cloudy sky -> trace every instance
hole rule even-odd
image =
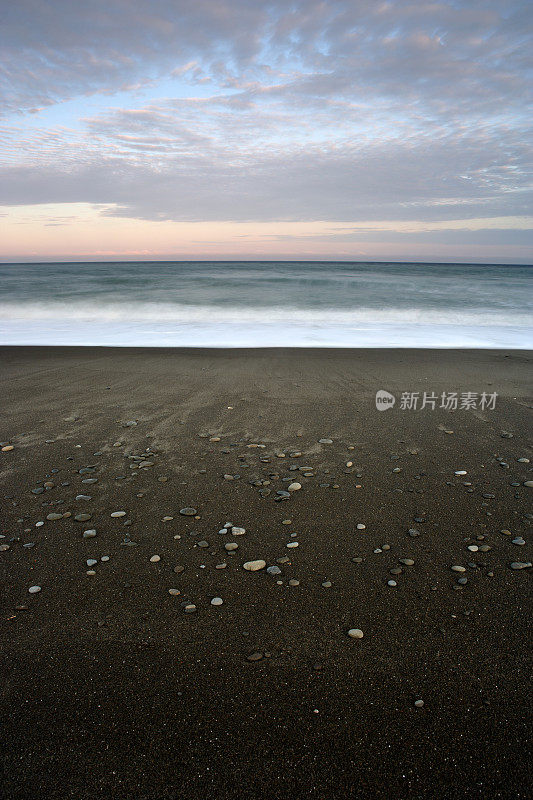
[[[508,0],[447,0],[443,2],[359,0],[167,0],[0,0],[0,259],[9,260],[140,258],[316,258],[518,262],[533,261],[531,204],[531,3]]]

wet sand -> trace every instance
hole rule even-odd
[[[2,482],[1,570],[3,795],[8,800],[32,798],[146,800],[223,798],[525,798],[530,795],[529,632],[531,568],[511,569],[511,562],[529,563],[533,469],[531,459],[531,352],[521,351],[341,350],[212,350],[1,347],[2,383],[0,434]],[[494,410],[440,410],[441,392],[498,393]],[[439,398],[435,410],[401,410],[400,392],[434,392]],[[397,397],[395,408],[378,413],[374,397],[383,388]],[[245,571],[242,563],[259,558],[282,572]],[[228,521],[247,530],[242,534],[218,533]],[[285,501],[279,493],[295,482],[301,484]],[[361,640],[347,636],[354,627],[364,632]]]

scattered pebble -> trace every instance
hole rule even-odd
[[[249,561],[243,564],[243,568],[247,571],[252,571],[252,572],[260,570],[266,567],[266,562],[261,559],[257,560]]]
[[[352,629],[348,630],[348,636],[352,638],[359,639],[363,638],[363,631],[359,629]]]
[[[224,603],[223,602],[222,598],[218,597],[214,597],[211,601],[211,605],[216,606],[220,606]]]
[[[150,562],[152,563],[156,563],[160,561],[160,556],[158,555],[154,555],[150,558]]]
[[[40,592],[41,590],[41,586],[39,585],[34,585],[30,587],[29,586],[28,592],[31,594],[35,594]]]
[[[116,512],[112,512],[110,516],[113,518],[118,518],[122,517],[126,515],[126,512],[124,511],[114,511]]]

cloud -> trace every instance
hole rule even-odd
[[[0,130],[0,203],[5,205],[84,202],[106,205],[101,214],[152,220],[436,220],[523,215],[529,198],[527,21],[531,12],[526,2],[501,2],[338,0],[195,0],[104,0],[83,4],[65,0],[19,0],[7,5],[0,31],[0,89],[5,122]],[[66,110],[66,102],[78,100],[79,108]],[[46,116],[56,106],[55,117]]]

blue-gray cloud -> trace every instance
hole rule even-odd
[[[201,0],[98,0],[85,4],[56,0],[20,0],[6,5],[0,32],[0,94],[4,118],[0,141],[4,156],[0,172],[0,203],[7,205],[53,202],[91,202],[108,205],[107,214],[153,219],[194,220],[331,220],[414,219],[429,220],[524,215],[529,209],[528,103],[531,83],[527,34],[532,10],[526,2],[424,2],[364,0]],[[40,123],[38,110],[88,96],[101,98],[97,110],[81,114],[75,125]],[[120,106],[115,107],[112,94],[121,90]],[[167,96],[175,80],[176,95]]]

